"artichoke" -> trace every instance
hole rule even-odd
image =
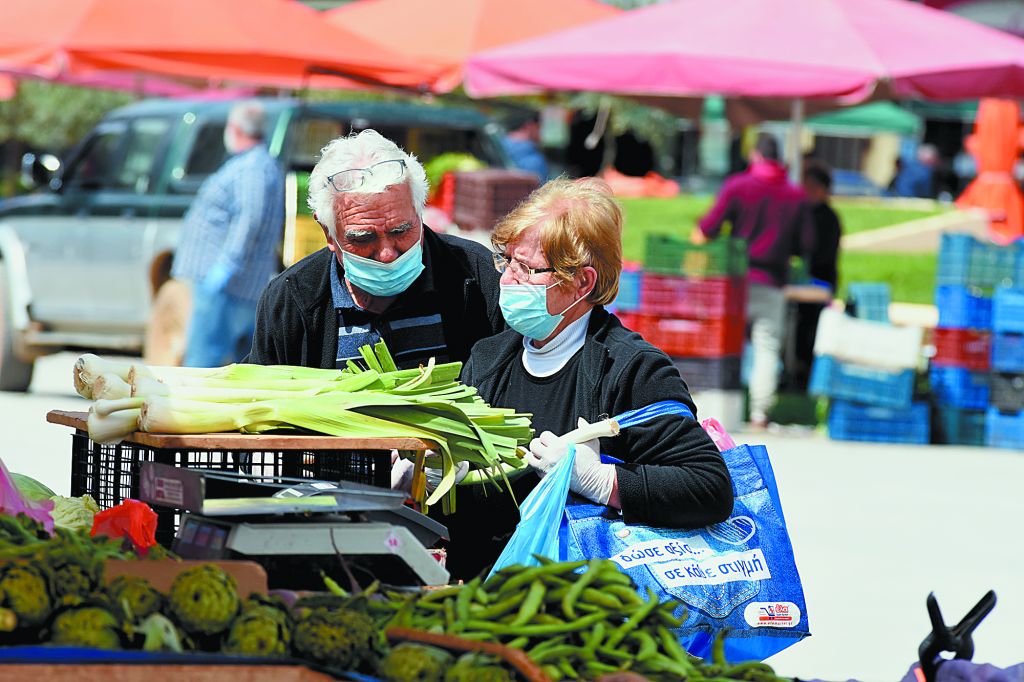
[[[8,609],[14,613],[18,627],[38,627],[46,621],[53,607],[47,576],[37,565],[26,562],[12,562],[0,568],[0,606]]]
[[[446,668],[454,661],[449,653],[438,648],[410,643],[402,643],[392,649],[381,662],[378,668],[378,674],[389,682],[444,682]]]
[[[494,658],[475,653],[464,654],[446,671],[444,682],[512,682],[516,679],[512,672],[500,665]]]
[[[94,605],[85,605],[65,609],[56,615],[50,627],[50,641],[54,644],[68,646],[77,646],[107,649],[117,649],[121,647],[122,641],[120,624],[116,616],[107,609]]]
[[[257,602],[248,602],[240,615],[231,626],[223,650],[227,653],[255,656],[286,656],[291,650],[292,631],[287,613],[275,607]]]
[[[235,580],[214,564],[203,564],[184,571],[177,576],[172,584],[168,598],[170,612],[187,632],[198,635],[214,635],[225,632],[239,611],[240,601]]]
[[[136,576],[124,575],[116,577],[105,590],[114,603],[126,609],[128,617],[133,620],[142,621],[152,614],[160,610],[163,602],[163,596],[144,578]]]
[[[314,609],[299,620],[294,630],[294,646],[296,653],[300,656],[337,669],[348,671],[372,662],[376,653],[377,631],[370,617],[360,612],[344,609]]]

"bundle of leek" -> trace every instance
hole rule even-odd
[[[518,450],[532,439],[530,415],[488,406],[471,387],[457,382],[461,363],[434,364],[410,370],[398,370],[383,343],[361,349],[367,369],[352,363],[343,371],[277,366],[238,365],[209,369],[153,367],[83,355],[75,365],[75,386],[83,396],[97,398],[89,413],[89,437],[101,443],[119,440],[136,429],[156,433],[194,434],[233,431],[260,432],[287,427],[342,437],[414,437],[437,444],[437,450],[416,465],[442,469],[441,483],[428,497],[421,490],[419,500],[428,506],[443,500],[450,511],[453,507],[456,465],[465,460],[477,472],[468,480],[479,483],[488,481],[511,492],[508,476],[526,467]]]

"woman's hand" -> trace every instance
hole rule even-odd
[[[576,444],[576,457],[570,484],[570,490],[599,504],[605,505],[609,503],[616,485],[617,479],[614,465],[601,463],[599,451],[599,439],[593,439],[584,443]],[[542,477],[551,471],[568,453],[570,442],[556,436],[551,431],[546,431],[530,443],[530,451],[527,455],[527,463],[536,470]],[[580,419],[580,425],[586,425],[585,420]]]

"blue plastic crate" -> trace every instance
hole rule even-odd
[[[987,373],[981,372],[975,372],[958,367],[931,366],[929,373],[932,394],[939,405],[967,409],[987,409],[989,400],[989,378]]]
[[[1024,412],[1015,413],[1005,413],[995,408],[990,408],[987,413],[986,418],[987,444],[993,447],[1016,449],[1024,450]]]
[[[616,310],[631,312],[639,309],[640,304],[641,270],[623,270],[620,276],[618,293],[613,305]]]
[[[1020,288],[998,287],[995,292],[993,299],[993,329],[998,332],[1007,332],[1024,333],[1024,287]]]
[[[933,435],[933,442],[940,444],[951,444],[981,446],[986,444],[986,412],[982,410],[964,410],[948,407],[940,407],[935,410],[932,423]]]
[[[995,333],[992,337],[991,354],[992,352],[991,366],[994,371],[1009,372],[1024,372],[1024,334],[1014,333]]]
[[[858,282],[849,284],[848,291],[849,298],[855,303],[855,314],[857,318],[889,323],[889,307],[891,295],[889,283],[873,283]]]
[[[832,400],[828,419],[829,433],[831,439],[893,443],[928,444],[930,435],[930,419],[929,408],[926,403],[914,403],[908,408],[900,409],[870,406],[843,400]]]
[[[990,329],[992,324],[992,299],[975,293],[965,286],[944,285],[936,288],[935,301],[939,316],[938,327],[951,328]]]
[[[942,234],[937,270],[937,285],[967,285],[971,254],[977,242],[972,236],[964,234]]]
[[[899,371],[886,370],[843,362],[829,356],[817,356],[813,364],[808,391],[812,395],[843,399],[871,405],[896,408],[905,408],[911,406],[914,384],[914,371],[910,369]]]
[[[973,286],[988,288],[999,286],[1012,286],[1017,264],[1018,249],[1015,245],[1007,246],[1001,246],[989,243],[977,242],[972,249],[969,257],[968,278],[968,283]]]

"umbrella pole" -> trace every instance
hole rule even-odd
[[[791,103],[789,159],[789,178],[795,184],[802,184],[802,146],[801,142],[805,111],[805,102],[803,98],[794,98]]]

